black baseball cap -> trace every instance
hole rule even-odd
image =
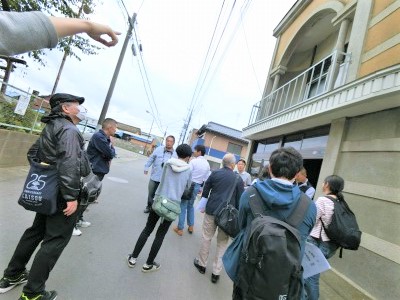
[[[80,104],[82,104],[84,102],[85,98],[83,97],[75,96],[70,94],[62,93],[56,93],[58,94],[54,94],[50,99],[49,102],[52,109],[58,105],[62,103],[69,102],[77,102]]]

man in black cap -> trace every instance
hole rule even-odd
[[[57,198],[58,208],[57,212],[50,216],[37,213],[31,227],[24,232],[4,273],[4,277],[0,281],[0,293],[4,293],[18,285],[27,282],[20,298],[24,300],[37,299],[43,300],[54,299],[58,296],[55,291],[45,291],[45,283],[50,273],[71,237],[72,232],[76,222],[76,212],[78,205],[78,198],[80,187],[80,178],[89,174],[90,166],[83,150],[84,140],[78,129],[75,125],[85,118],[86,109],[79,105],[84,102],[84,98],[66,94],[55,94],[50,98],[51,113],[40,120],[46,124],[38,140],[28,151],[28,160],[35,159],[40,162],[57,166],[59,189],[59,193]],[[26,271],[26,266],[32,255],[41,242],[41,245],[33,260],[30,272]]]

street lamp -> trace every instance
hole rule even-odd
[[[154,117],[153,114],[152,114],[147,110],[146,109],[146,113],[149,113],[152,117],[152,121],[149,133],[149,137],[151,138],[151,133],[154,121]],[[144,148],[144,153],[142,154],[146,155],[147,142]],[[152,140],[153,140],[152,138],[150,144],[152,144]]]

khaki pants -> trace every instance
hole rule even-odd
[[[202,228],[202,241],[198,259],[200,265],[206,267],[212,238],[215,234],[217,227],[214,221],[215,217],[205,213]],[[229,240],[229,236],[224,232],[218,228],[217,239],[217,246],[216,255],[213,264],[213,269],[212,273],[215,275],[219,275],[223,267],[222,258],[225,252],[228,245]]]

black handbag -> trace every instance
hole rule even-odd
[[[232,238],[236,237],[240,230],[239,225],[239,213],[235,206],[230,203],[232,196],[237,184],[238,176],[236,176],[234,184],[231,190],[225,205],[219,210],[215,217],[215,221],[216,225]]]
[[[80,201],[80,205],[87,205],[93,202],[97,199],[101,192],[102,187],[102,183],[98,176],[96,175],[92,172],[90,172],[89,175],[81,178],[81,183],[79,199]]]
[[[57,210],[57,200],[59,191],[58,176],[58,171],[56,165],[51,165],[31,160],[30,163],[30,169],[25,182],[23,190],[19,198],[18,203],[26,209],[45,215],[53,215]]]

